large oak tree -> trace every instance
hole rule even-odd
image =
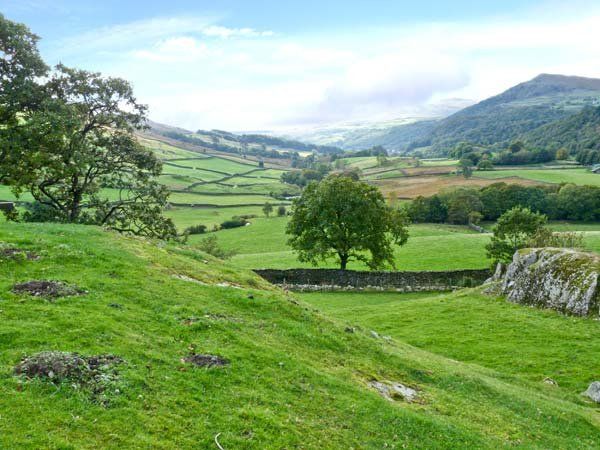
[[[60,221],[101,224],[119,230],[163,238],[176,235],[173,223],[161,215],[167,201],[168,191],[155,180],[162,173],[162,164],[153,153],[139,145],[134,132],[144,129],[146,120],[146,107],[138,103],[128,82],[118,78],[104,77],[99,74],[58,65],[50,74],[46,73],[36,49],[37,38],[20,25],[2,19],[0,29],[1,67],[12,73],[4,76],[0,100],[3,157],[0,161],[0,179],[11,186],[16,195],[29,191],[41,208],[51,212],[36,216]],[[31,98],[21,93],[22,89],[37,93]],[[24,61],[15,63],[20,58]]]
[[[288,242],[290,246],[298,252],[300,261],[316,264],[320,261],[336,257],[342,270],[346,269],[349,261],[356,260],[362,261],[375,270],[388,265],[394,267],[394,245],[403,245],[408,239],[407,218],[401,211],[388,207],[381,193],[377,188],[343,175],[332,175],[319,182],[313,182],[307,186],[300,198],[294,200],[292,216],[287,228],[287,233],[291,236]]]

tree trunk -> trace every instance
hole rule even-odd
[[[348,255],[346,254],[339,254],[340,260],[340,269],[342,270],[346,270],[348,259]]]

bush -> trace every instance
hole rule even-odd
[[[534,235],[532,237],[528,243],[528,247],[537,248],[547,247],[566,248],[583,248],[583,235],[580,233],[572,232],[558,233],[554,233],[550,230],[546,228],[542,228]]]
[[[528,247],[533,237],[542,233],[547,220],[546,216],[541,214],[535,213],[526,208],[515,207],[502,215],[499,219],[494,229],[493,236],[490,242],[486,247],[488,256],[496,262],[502,262],[507,263],[511,261],[515,252],[519,249]]]
[[[280,217],[285,216],[287,212],[287,211],[285,207],[286,206],[280,205],[277,210],[277,215]]]
[[[222,259],[228,259],[235,255],[237,251],[231,250],[228,251],[223,249],[219,246],[217,237],[215,235],[211,235],[206,238],[200,241],[197,245],[198,249],[215,257]]]
[[[240,217],[234,217],[231,219],[223,222],[220,226],[221,229],[229,229],[241,227],[245,226],[248,222],[248,221]]]
[[[207,229],[206,225],[198,224],[200,225],[196,225],[189,227],[185,230],[185,234],[194,235],[200,234],[204,234],[205,233]]]

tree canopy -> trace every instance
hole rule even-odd
[[[292,216],[286,231],[291,236],[288,242],[291,247],[298,252],[300,261],[307,262],[317,265],[319,260],[323,261],[332,258],[337,258],[341,269],[346,269],[348,262],[354,260],[364,261],[371,269],[383,268],[388,265],[394,267],[393,246],[405,244],[408,238],[407,219],[403,212],[388,207],[381,193],[377,188],[345,176],[332,175],[319,182],[313,182],[308,185],[301,196],[294,201]]]
[[[11,186],[17,196],[28,190],[40,206],[28,217],[104,225],[118,230],[164,238],[175,236],[175,229],[171,221],[161,215],[169,194],[166,188],[154,180],[162,171],[162,164],[153,153],[139,144],[134,133],[144,128],[146,120],[146,107],[138,103],[128,82],[118,78],[103,77],[99,74],[58,65],[50,74],[39,57],[36,47],[37,38],[22,25],[15,24],[0,17],[0,66],[8,71],[2,77],[0,124],[3,153],[0,163],[0,179]],[[35,93],[34,100],[20,92],[24,89]]]
[[[527,208],[515,207],[502,215],[498,220],[497,224],[494,229],[491,241],[486,247],[487,252],[489,257],[495,261],[506,262],[510,262],[514,254],[518,249],[526,247],[533,237],[543,229],[547,221],[547,217],[545,215],[533,212]]]

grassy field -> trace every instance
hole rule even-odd
[[[503,368],[496,370],[443,357],[443,345],[451,346],[456,357],[469,352],[470,335],[481,348],[487,346],[472,330],[485,329],[484,323],[475,323],[462,335],[430,337],[441,342],[432,352],[397,339],[393,343],[375,339],[366,331],[344,332],[344,321],[313,312],[310,306],[266,285],[252,274],[187,249],[117,236],[94,227],[26,224],[0,224],[0,241],[41,254],[39,261],[4,261],[0,284],[1,343],[0,371],[0,448],[215,448],[215,435],[225,449],[304,448],[424,448],[597,448],[600,432],[597,409],[580,397],[580,385],[588,374],[597,369],[596,348],[589,338],[597,323],[570,320],[528,309],[504,312],[500,322],[514,321],[514,333],[534,333],[523,325],[547,324],[551,337],[538,335],[540,351],[534,352],[533,339],[525,338],[512,354],[522,350],[543,373],[555,374],[545,367],[571,365],[574,379],[555,388]],[[66,383],[56,386],[49,382],[21,380],[13,374],[13,367],[25,356],[46,350],[76,351],[83,355],[114,354],[124,358],[116,383],[107,393],[108,407],[91,401],[87,393]],[[458,302],[453,324],[446,321],[446,330],[458,330],[477,314],[490,327],[501,327],[495,314],[502,311],[499,302],[480,300],[477,313],[459,305],[470,297],[468,293],[450,297],[438,307],[413,316],[415,324],[400,316],[396,319],[415,330],[407,341],[425,340],[441,327],[440,313]],[[14,283],[34,279],[64,280],[88,290],[87,296],[60,298],[54,303],[9,292]],[[419,390],[420,402],[387,401],[367,385],[373,380],[402,382]],[[192,353],[216,354],[231,361],[223,368],[195,368],[180,359]],[[577,349],[577,356],[545,349],[562,333],[562,349]],[[518,320],[522,313],[531,319]],[[471,362],[484,357],[472,355]]]
[[[510,177],[516,177],[529,180],[547,183],[571,183],[581,185],[589,185],[600,186],[600,175],[594,174],[586,169],[579,168],[575,169],[563,169],[549,170],[523,169],[484,171],[478,171],[474,173],[475,178],[496,179]]]
[[[504,298],[497,299],[482,295],[478,290],[466,290],[451,294],[420,293],[416,294],[381,293],[313,293],[301,294],[301,298],[325,313],[351,324],[386,335],[431,352],[463,362],[480,365],[510,375],[517,376],[536,384],[541,391],[548,391],[542,380],[548,377],[556,381],[559,389],[568,394],[576,395],[585,390],[591,381],[595,380],[600,370],[600,362],[593,357],[600,351],[600,341],[596,337],[600,331],[600,323],[594,319],[566,317],[555,312],[529,308],[509,303]]]
[[[438,225],[415,225],[410,228],[411,237],[405,246],[397,248],[395,252],[397,267],[401,270],[436,270],[470,268],[483,268],[490,265],[485,255],[484,245],[489,240],[489,236],[475,233],[465,227]],[[311,267],[312,265],[298,262],[296,254],[286,245],[285,227],[288,219],[275,217],[269,218],[260,217],[251,220],[252,224],[246,227],[220,231],[215,234],[223,247],[229,250],[235,250],[238,254],[232,258],[232,263],[240,267],[253,269],[266,267],[273,268]],[[365,264],[358,262],[350,262],[348,268],[356,270],[366,269]],[[192,245],[204,236],[194,236],[189,239]],[[319,267],[336,267],[335,261],[331,261]]]
[[[460,226],[429,224],[410,225],[410,235],[407,245],[395,249],[397,270],[443,270],[487,268],[492,263],[486,256],[485,246],[489,241],[491,235],[477,233],[466,227]],[[309,264],[299,262],[296,255],[287,244],[285,230],[287,217],[277,217],[265,218],[258,207],[259,218],[251,219],[251,226],[219,231],[215,233],[222,247],[238,252],[232,259],[232,264],[242,268],[252,269],[261,268],[283,268],[313,267]],[[587,249],[600,251],[600,224],[583,224],[559,222],[550,225],[558,231],[582,231],[584,235],[584,243]],[[354,270],[364,270],[368,268],[361,262],[350,262],[348,268]],[[325,268],[335,268],[337,264],[333,260],[318,265]],[[193,245],[206,236],[199,235],[190,237],[190,244]]]

